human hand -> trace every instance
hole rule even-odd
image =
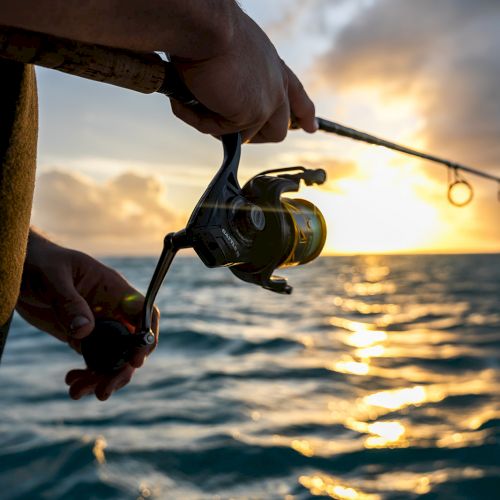
[[[277,142],[286,138],[291,116],[297,126],[310,133],[315,132],[318,128],[315,116],[315,108],[298,78],[279,57],[274,46],[254,21],[241,11],[235,19],[232,36],[221,52],[207,59],[194,60],[172,56],[172,59],[187,86],[198,100],[209,112],[171,101],[172,109],[175,115],[201,132],[217,136],[234,132],[242,132],[242,139],[247,142]]]
[[[56,245],[32,231],[30,235],[20,294],[16,309],[23,318],[36,327],[51,334],[60,340],[66,342],[76,351],[81,354],[81,341],[93,331],[96,317],[112,318],[121,322],[133,333],[142,309],[143,297],[120,274],[85,254]],[[98,399],[105,401],[115,391],[126,385],[130,380],[136,368],[142,366],[145,358],[156,346],[156,341],[155,345],[138,348],[131,359],[120,369],[110,374],[97,373],[87,369],[70,370],[66,377],[70,397],[76,399],[94,393]],[[151,326],[156,337],[158,336],[159,313],[156,308]]]

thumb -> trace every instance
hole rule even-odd
[[[94,316],[87,302],[78,292],[71,282],[64,286],[60,286],[54,297],[53,308],[56,313],[61,324],[70,337],[77,339],[82,339],[91,333],[95,325]]]

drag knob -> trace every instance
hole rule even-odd
[[[246,203],[239,209],[236,220],[239,230],[245,232],[252,234],[261,231],[265,228],[265,216],[263,210],[258,206],[250,203]]]

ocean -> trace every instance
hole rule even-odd
[[[66,371],[83,365],[81,358],[61,343],[15,317],[0,369],[0,499],[286,499],[331,498],[339,500],[426,499],[500,499],[500,255],[454,255],[450,256],[385,256],[323,257],[311,264],[283,271],[294,287],[292,296],[281,296],[236,280],[228,269],[207,269],[194,257],[177,258],[157,301],[162,314],[160,344],[130,384],[105,403],[92,399],[70,401],[64,379]],[[147,287],[156,259],[127,257],[106,259],[142,291]]]

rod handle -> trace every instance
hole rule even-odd
[[[172,63],[164,61],[159,54],[133,51],[86,43],[17,28],[0,26],[0,57],[56,70],[95,81],[106,83],[146,94],[159,92],[186,104],[194,105],[198,103],[184,83]]]

